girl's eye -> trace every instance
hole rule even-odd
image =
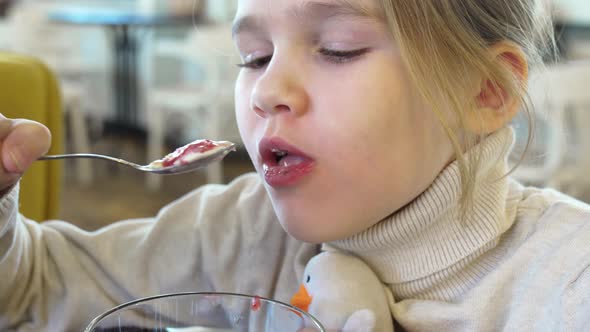
[[[355,50],[347,51],[334,50],[322,48],[318,51],[322,55],[329,61],[335,63],[345,63],[351,61],[360,56],[364,54],[368,51],[368,48],[359,49]]]
[[[258,57],[260,58],[255,58],[249,61],[247,61],[241,64],[238,64],[238,67],[252,69],[260,69],[267,65],[270,61],[272,59],[272,55],[268,55],[270,56]]]
[[[351,61],[360,56],[368,52],[368,48],[346,51],[335,50],[322,48],[318,52],[323,56],[329,61],[335,63],[345,63]],[[261,69],[265,67],[272,59],[272,55],[267,56],[255,58],[251,60],[237,65],[242,68],[255,69]]]

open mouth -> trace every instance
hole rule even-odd
[[[297,180],[310,172],[314,163],[313,159],[300,150],[277,137],[267,138],[260,141],[259,146],[260,155],[265,178],[270,185],[285,185],[294,183]]]
[[[288,155],[288,152],[286,151],[280,150],[275,148],[270,151],[274,154],[275,161],[278,165],[282,159]]]
[[[277,149],[272,149],[271,151],[273,155],[275,165],[283,167],[288,167],[293,166],[304,163],[309,160],[309,158],[301,155],[297,155],[288,151]]]
[[[300,150],[278,138],[271,138],[269,139],[263,139],[259,145],[260,154],[262,158],[262,163],[265,165],[270,166],[291,167],[312,160],[312,159]]]

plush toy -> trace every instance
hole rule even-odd
[[[386,332],[393,331],[393,324],[386,293],[383,285],[372,270],[359,258],[337,252],[327,251],[319,254],[311,259],[306,266],[303,277],[303,283],[298,291],[291,300],[292,305],[308,312],[318,319],[327,330],[331,331],[354,332]]]

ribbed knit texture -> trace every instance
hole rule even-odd
[[[503,176],[508,172],[507,158],[514,140],[513,130],[508,128],[495,133],[487,138],[468,153],[480,153],[480,167],[477,175],[478,185],[474,192],[473,209],[462,221],[460,207],[461,180],[458,162],[454,162],[445,168],[428,189],[408,205],[366,231],[349,238],[331,243],[327,246],[354,253],[366,261],[384,282],[390,285],[396,300],[407,298],[451,298],[460,293],[473,282],[493,269],[495,260],[493,256],[485,260],[478,259],[486,252],[497,245],[499,236],[512,225],[516,212],[516,205],[510,205],[511,199],[506,199],[509,189],[509,180]]]

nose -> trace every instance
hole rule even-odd
[[[296,116],[300,116],[307,112],[309,105],[309,96],[305,90],[304,81],[301,71],[298,72],[296,67],[291,63],[270,62],[264,72],[258,79],[252,91],[251,100],[251,109],[259,116],[265,118],[271,115],[287,112],[292,115]]]

